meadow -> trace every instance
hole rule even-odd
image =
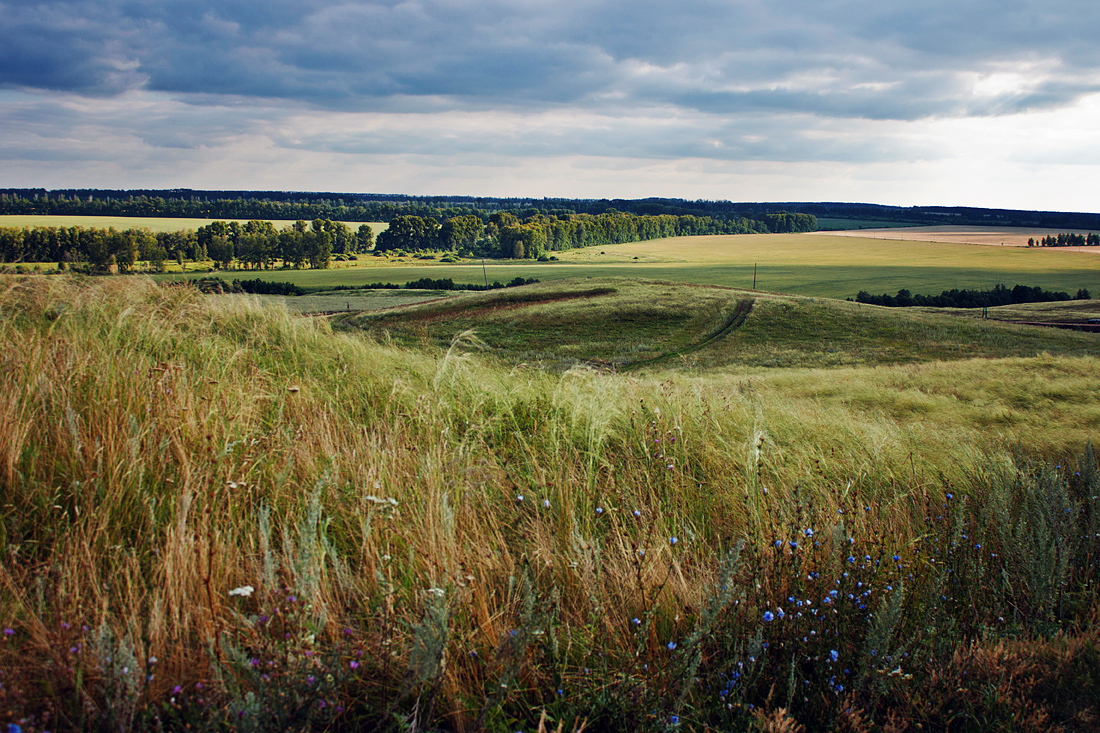
[[[410,730],[501,731],[1096,730],[1100,720],[1100,468],[1091,447],[1100,415],[1100,367],[1092,336],[804,298],[658,283],[579,278],[402,307],[402,319],[383,314],[303,318],[253,296],[213,296],[139,277],[5,276],[0,291],[0,721],[25,730]],[[549,369],[523,353],[509,328],[544,340],[538,349],[575,360]],[[551,338],[575,319],[577,345]],[[474,333],[457,319],[480,309]]]
[[[755,276],[757,290],[842,299],[855,296],[860,290],[892,294],[903,287],[915,293],[937,293],[954,288],[987,289],[998,283],[1073,292],[1082,287],[1100,293],[1100,259],[1095,254],[1044,249],[983,247],[965,244],[892,241],[811,234],[772,234],[684,237],[556,252],[559,261],[469,260],[462,263],[442,263],[430,258],[362,256],[333,270],[275,270],[248,272],[247,276],[288,282],[317,291],[340,285],[359,287],[375,282],[403,283],[425,277],[453,279],[457,283],[507,282],[518,276],[546,281],[580,277],[625,277],[752,289]],[[169,280],[184,277],[177,273],[156,277]]]

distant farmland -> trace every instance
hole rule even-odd
[[[358,287],[377,282],[401,284],[422,278],[451,278],[457,283],[506,282],[518,276],[548,281],[574,277],[623,277],[746,288],[762,290],[810,296],[842,298],[853,297],[860,291],[891,294],[903,288],[922,294],[937,293],[954,288],[987,289],[996,284],[1039,286],[1049,290],[1074,292],[1080,288],[1100,293],[1100,256],[1057,248],[974,247],[960,244],[896,241],[808,234],[772,234],[764,235],[722,235],[673,238],[555,252],[560,261],[496,260],[472,260],[450,263],[406,257],[361,256],[356,263],[339,263],[339,269],[247,271],[249,277],[291,282],[316,291],[342,285]],[[169,279],[194,276],[189,273],[155,276]],[[222,276],[241,276],[237,270]]]
[[[832,236],[840,236],[875,239],[885,239],[942,243],[979,244],[983,245],[1027,247],[1029,238],[1040,239],[1046,236],[1055,236],[1060,233],[1088,234],[1088,230],[1011,227],[998,228],[992,227],[952,226],[888,227],[880,225],[875,228],[865,228],[836,231],[820,232]],[[1094,251],[1100,253],[1100,247],[1081,247],[1079,251]]]

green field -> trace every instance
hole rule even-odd
[[[580,277],[622,277],[745,288],[752,288],[755,268],[757,290],[842,299],[855,296],[861,289],[876,294],[896,292],[904,287],[914,293],[935,294],[951,289],[988,289],[996,284],[1037,286],[1072,293],[1081,287],[1100,294],[1100,257],[1096,253],[1066,252],[1055,249],[1000,248],[955,244],[878,240],[806,234],[685,237],[557,252],[558,262],[500,260],[486,262],[484,270],[480,260],[457,264],[428,263],[411,258],[360,257],[356,266],[334,270],[278,270],[224,275],[291,282],[310,289],[326,289],[337,285],[362,286],[374,282],[402,283],[422,278],[451,278],[457,283],[506,282],[518,276],[546,281]]]
[[[1069,356],[1100,356],[1100,342],[1094,334],[1010,324],[1003,320],[1040,320],[1023,307],[990,308],[990,319],[979,319],[981,311],[886,308],[834,300],[766,294],[743,290],[615,278],[582,278],[452,297],[375,312],[336,316],[334,323],[413,346],[445,351],[454,337],[470,328],[489,349],[488,354],[509,364],[532,363],[559,369],[582,364],[623,369],[643,367],[742,370],[756,368],[818,368],[1033,356],[1044,351]],[[1063,307],[1061,320],[1084,320],[1097,301],[1081,301],[1068,318]],[[338,293],[326,297],[336,304],[342,296]]]
[[[0,227],[56,227],[115,228],[121,230],[133,228],[144,228],[154,232],[170,232],[193,229],[210,224],[215,219],[130,217],[43,215],[0,215]],[[343,222],[354,230],[362,223],[370,224],[375,235],[388,228],[388,224],[383,222]],[[294,222],[279,220],[270,220],[278,229]],[[243,224],[249,221],[244,219],[226,219],[225,221],[237,221]]]

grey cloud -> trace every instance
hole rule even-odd
[[[522,2],[456,2],[452,0],[345,2],[177,1],[80,0],[32,5],[0,4],[0,85],[109,95],[137,87],[172,93],[281,98],[335,109],[366,110],[423,97],[447,98],[452,108],[513,107],[570,104],[596,108],[608,105],[687,104],[719,114],[748,110],[789,110],[839,116],[902,120],[941,115],[996,114],[1028,104],[1062,104],[1094,89],[1077,78],[1100,67],[1100,15],[1084,0],[923,0],[901,4],[867,0],[687,1],[674,4],[652,0],[573,0],[547,5]],[[1059,60],[1044,88],[976,101],[951,78],[959,71],[983,72],[992,64],[1023,63],[1032,58]],[[800,78],[824,74],[831,79],[826,89],[798,88]],[[661,83],[638,82],[641,66],[663,76]]]

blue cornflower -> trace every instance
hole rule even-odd
[[[777,539],[774,544],[777,549],[781,549],[783,546],[783,541]]]
[[[763,620],[766,622],[770,622],[774,620],[775,616],[771,611],[765,611],[763,614]]]
[[[667,648],[671,651],[676,649],[677,647],[677,643],[673,641],[671,641],[667,644]]]
[[[671,536],[669,540],[671,545],[673,545],[677,544],[678,540],[679,539],[675,536]]]
[[[641,620],[636,617],[632,619],[632,623],[635,625],[639,625],[641,624]]]
[[[835,650],[830,650],[829,654],[831,662],[836,662],[838,659],[838,652]]]
[[[640,510],[634,510],[632,515],[636,518],[640,518],[641,514]]]
[[[778,607],[776,612],[779,618],[782,620],[785,616],[786,615],[784,611],[781,607]]]
[[[810,528],[806,528],[804,531],[805,536],[810,537],[814,536],[813,535],[813,530]]]
[[[669,721],[670,719],[670,724],[674,725],[678,725],[680,721],[679,717],[676,715],[671,715]]]

